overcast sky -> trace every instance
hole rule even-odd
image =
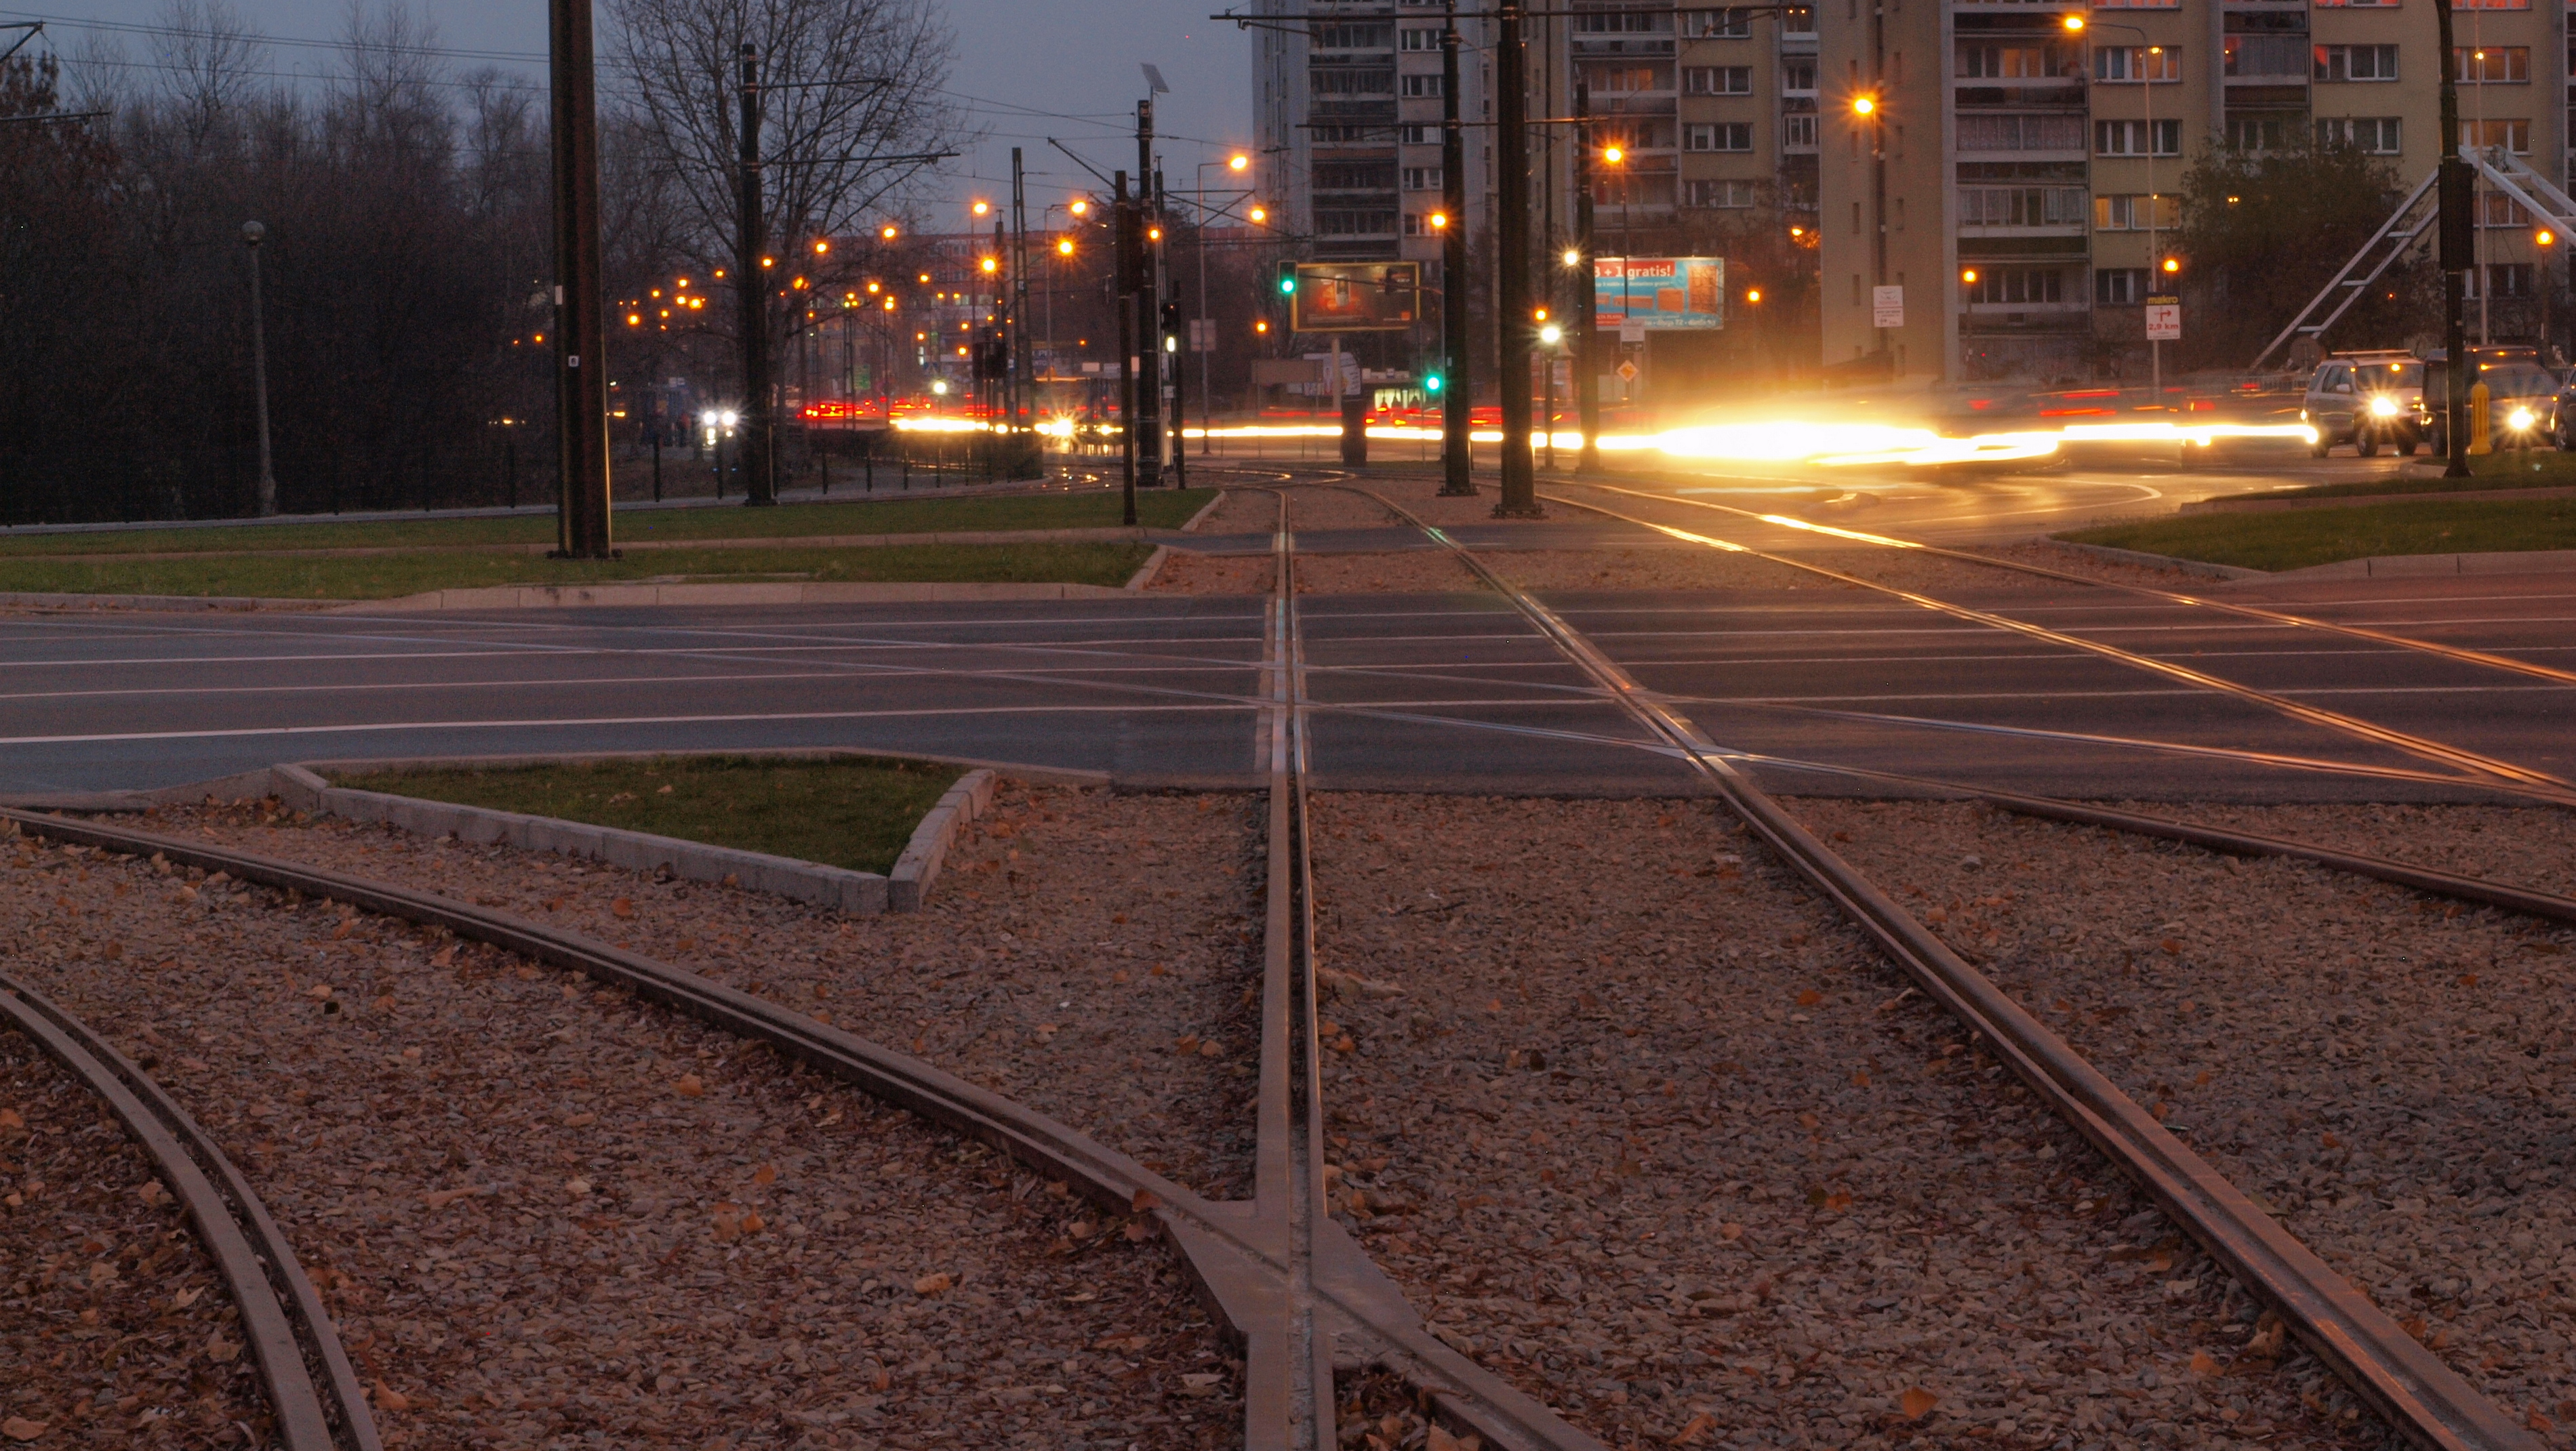
[[[1051,136],[1080,152],[1104,172],[1134,167],[1133,107],[1145,87],[1139,63],[1159,65],[1172,93],[1157,99],[1168,186],[1187,189],[1200,161],[1250,143],[1250,64],[1247,32],[1204,17],[1227,7],[1224,0],[927,0],[954,31],[958,45],[948,90],[985,139],[948,168],[941,187],[947,215],[923,218],[942,230],[965,222],[965,207],[976,196],[1006,197],[1011,146],[1024,151],[1032,212],[1089,179],[1046,141]],[[531,79],[541,79],[547,8],[543,0],[415,0],[415,9],[433,17],[441,45],[463,51],[522,55]],[[49,19],[48,36],[68,54],[94,39],[119,40],[130,63],[150,60],[156,40],[150,33],[112,31],[85,25],[149,27],[165,20],[165,0],[18,0],[22,10],[0,0],[0,19]],[[343,31],[348,0],[230,0],[249,26],[276,41],[328,41]],[[329,50],[280,43],[268,51],[269,70],[321,76],[334,64]],[[458,57],[460,69],[492,63],[490,56]]]

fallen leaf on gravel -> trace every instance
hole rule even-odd
[[[1086,1240],[1097,1232],[1097,1227],[1088,1220],[1076,1222],[1068,1227],[1067,1234],[1076,1241]]]
[[[1144,1349],[1150,1342],[1150,1337],[1143,1334],[1129,1334],[1103,1338],[1094,1344],[1093,1349],[1124,1353],[1131,1353]]]
[[[137,1196],[147,1205],[158,1205],[172,1197],[158,1179],[147,1179],[137,1190]]]
[[[674,1086],[677,1093],[685,1097],[699,1097],[704,1095],[705,1089],[702,1080],[696,1074],[684,1074],[677,1081]]]
[[[2161,940],[2159,945],[2163,951],[2170,955],[2179,955],[2182,946],[2177,939],[2169,937]]]
[[[564,1121],[566,1127],[575,1128],[588,1127],[598,1122],[598,1115],[593,1112],[583,1112],[568,1116]]]
[[[1160,1205],[1160,1201],[1152,1191],[1141,1188],[1135,1191],[1131,1199],[1131,1212],[1142,1214]]]
[[[1796,997],[1797,1005],[1809,1007],[1815,1006],[1821,1002],[1823,995],[1818,991],[1810,989],[1799,992]]]
[[[756,1184],[765,1186],[775,1183],[778,1177],[777,1171],[773,1165],[764,1162],[756,1168],[752,1176]]]
[[[0,1421],[0,1433],[18,1441],[32,1441],[44,1435],[49,1428],[50,1422],[36,1422],[13,1416]]]
[[[620,918],[631,918],[634,914],[634,907],[630,898],[620,897],[613,900],[611,904],[611,910],[614,915]]]
[[[1939,1404],[1939,1398],[1937,1394],[1919,1386],[1907,1388],[1900,1398],[1900,1406],[1905,1416],[1910,1420],[1919,1420]]]
[[[329,984],[317,983],[306,990],[306,995],[317,1000],[327,1000],[333,995],[333,989]]]
[[[2537,1432],[2549,1432],[2553,1427],[2553,1423],[2535,1406],[2528,1412],[2525,1422],[2527,1428]]]
[[[1702,1411],[1695,1415],[1680,1431],[1670,1438],[1669,1444],[1678,1445],[1696,1444],[1717,1425],[1716,1417],[1708,1412]]]
[[[2265,1311],[2259,1319],[2255,1333],[2247,1341],[2246,1352],[2249,1356],[2265,1360],[2275,1360],[2281,1353],[2286,1335],[2286,1324],[2276,1312]]]
[[[209,1358],[219,1363],[228,1363],[235,1359],[241,1349],[240,1345],[227,1340],[218,1332],[207,1342],[206,1351]]]
[[[2222,1368],[2219,1363],[2205,1351],[2195,1350],[2189,1364],[2190,1370],[2196,1375],[2207,1377],[2221,1374]]]
[[[587,1195],[591,1192],[592,1185],[586,1178],[576,1177],[567,1181],[566,1188],[569,1193],[576,1197]]]
[[[0,1128],[24,1128],[24,1119],[15,1109],[0,1108]]]
[[[463,1198],[492,1192],[489,1186],[467,1186],[459,1188],[428,1192],[421,1197],[427,1208],[438,1209]]]
[[[1719,1231],[1721,1238],[1731,1242],[1739,1239],[1745,1234],[1745,1226],[1739,1223],[1729,1223],[1721,1224]]]
[[[1870,1076],[1866,1070],[1856,1070],[1851,1077],[1852,1086],[1864,1088],[1871,1086]]]
[[[177,1291],[172,1298],[173,1309],[184,1310],[200,1298],[204,1292],[203,1287],[193,1287]]]
[[[452,945],[431,957],[430,963],[433,967],[444,968],[452,966],[458,954],[458,945]]]
[[[380,1379],[374,1385],[373,1405],[381,1409],[399,1412],[410,1408],[410,1398],[390,1388]]]
[[[1220,1383],[1223,1378],[1221,1373],[1203,1373],[1185,1374],[1182,1378],[1182,1394],[1194,1396],[1208,1396],[1216,1394]]]
[[[757,1233],[766,1228],[766,1220],[755,1211],[744,1214],[740,1222],[741,1230],[746,1233]]]
[[[1174,1053],[1179,1056],[1188,1056],[1197,1053],[1201,1041],[1194,1035],[1184,1035],[1174,1044]]]
[[[1155,1222],[1149,1219],[1139,1218],[1128,1221],[1123,1232],[1127,1239],[1136,1243],[1142,1243],[1152,1237],[1155,1231]]]
[[[912,1285],[918,1295],[929,1296],[943,1293],[952,1287],[954,1283],[953,1278],[945,1272],[935,1272],[918,1278]]]

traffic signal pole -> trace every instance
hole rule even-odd
[[[604,281],[601,249],[599,171],[592,9],[590,0],[552,0],[550,46],[553,218],[555,236],[560,473],[558,557],[599,560],[612,555],[610,449],[608,427]],[[263,366],[262,512],[273,512],[273,489],[267,470]]]
[[[2464,274],[2475,265],[2474,173],[2457,154],[2460,136],[2454,59],[2442,64],[2439,97],[2441,146],[2437,190],[2440,266],[2443,273],[2445,342],[2445,407],[2446,478],[2469,478],[2467,413],[2472,370],[2467,366],[2464,314]],[[2451,0],[2434,0],[2440,57],[2456,57]]]
[[[739,411],[743,436],[738,455],[744,476],[746,506],[775,505],[774,429],[767,334],[767,269],[762,266],[765,243],[759,131],[761,119],[756,47],[747,41],[741,46],[740,87],[739,184],[737,231],[736,288],[740,314],[738,327],[744,395]]]
[[[1495,518],[1543,518],[1536,498],[1531,439],[1530,369],[1533,343],[1529,277],[1529,227],[1525,55],[1520,5],[1507,0],[1499,8],[1495,53],[1497,298],[1498,388],[1502,419],[1500,498],[1494,511]]]
[[[1594,256],[1594,204],[1591,163],[1592,150],[1588,83],[1578,80],[1573,91],[1576,138],[1574,166],[1574,249],[1573,368],[1580,440],[1576,466],[1579,473],[1599,470],[1600,409],[1597,323],[1597,286]]]
[[[1158,189],[1153,155],[1154,133],[1153,103],[1149,96],[1137,106],[1136,267],[1129,303],[1135,347],[1128,355],[1136,360],[1134,447],[1138,488],[1155,488],[1161,483],[1162,437],[1160,423],[1162,356],[1157,342],[1159,297],[1157,247],[1150,238],[1160,221]]]
[[[1468,231],[1465,212],[1465,162],[1459,90],[1461,38],[1458,30],[1455,2],[1450,0],[1442,39],[1444,108],[1442,142],[1443,205],[1449,222],[1443,234],[1441,289],[1442,329],[1443,496],[1474,496],[1477,492],[1472,475],[1471,437],[1472,399],[1468,329]]]

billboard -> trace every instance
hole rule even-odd
[[[1666,258],[1602,258],[1595,258],[1595,326],[1602,329],[1641,328],[1646,330],[1715,329],[1724,326],[1725,266],[1722,258],[1698,257]]]
[[[1352,332],[1402,330],[1413,326],[1420,317],[1420,264],[1416,262],[1303,262],[1296,264],[1296,287],[1291,299],[1291,328],[1297,332]]]

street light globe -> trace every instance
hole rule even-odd
[[[1558,325],[1551,323],[1542,327],[1539,332],[1539,338],[1542,343],[1552,346],[1560,342],[1563,335],[1562,330]]]
[[[1762,292],[1758,288],[1747,290],[1746,299],[1748,304],[1759,304],[1762,299]]]
[[[702,411],[701,420],[702,426],[713,427],[719,423],[719,414],[713,409]]]
[[[1089,208],[1088,200],[1075,200],[1069,207],[1071,214],[1078,217],[1087,215]]]
[[[1563,265],[1569,268],[1580,267],[1582,260],[1581,249],[1569,247],[1562,254],[1561,258]]]
[[[990,203],[983,200],[977,200],[972,205],[972,213],[979,218],[988,215],[991,209]]]
[[[1256,205],[1250,209],[1249,216],[1251,221],[1257,224],[1265,223],[1267,219],[1267,212],[1265,208]]]
[[[2062,24],[2065,30],[2072,32],[2080,32],[2086,28],[2086,20],[2081,14],[2067,14],[2062,19]]]
[[[1059,239],[1056,245],[1056,249],[1059,255],[1070,257],[1075,253],[1075,243],[1069,238]]]
[[[1449,224],[1449,220],[1445,212],[1434,212],[1429,215],[1428,224],[1434,230],[1445,230]]]
[[[249,220],[244,223],[241,229],[241,236],[247,246],[258,247],[264,239],[267,229],[257,220]]]
[[[931,392],[935,395],[944,396],[948,390],[948,383],[943,379],[936,379],[931,384]]]
[[[2179,272],[2179,263],[2178,259],[2168,257],[2162,261],[2162,270],[2169,274]]]
[[[1874,114],[1877,108],[1877,103],[1874,97],[1865,95],[1855,98],[1851,107],[1856,115],[1867,116]]]
[[[1624,158],[1624,149],[1614,144],[1605,147],[1602,154],[1605,162],[1614,165],[1620,164]]]
[[[879,234],[882,240],[889,241],[895,240],[898,235],[898,228],[891,224],[882,227]]]
[[[1247,154],[1237,153],[1231,156],[1227,164],[1230,170],[1240,172],[1246,170],[1250,164],[1250,159]]]
[[[731,410],[724,410],[719,416],[719,420],[723,426],[730,428],[736,426],[740,420],[738,412]]]

